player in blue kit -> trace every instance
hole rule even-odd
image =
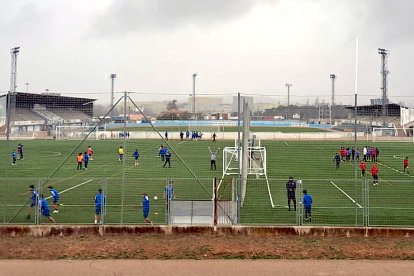
[[[307,195],[307,190],[303,190],[303,198],[302,200],[304,208],[305,213],[305,221],[311,221],[311,210],[313,202],[312,196],[308,194]]]
[[[31,214],[33,207],[37,206],[39,198],[39,196],[38,192],[34,187],[34,185],[30,185],[29,187],[30,201],[29,199],[30,203],[28,209],[28,214],[26,218],[29,219],[31,218]]]
[[[136,149],[133,154],[132,156],[134,159],[134,166],[140,165],[139,164],[138,160],[139,156],[139,153],[137,149]]]
[[[15,150],[13,150],[12,154],[11,152],[12,161],[12,165],[15,166],[16,164],[17,155]]]
[[[166,200],[166,204],[169,204],[169,201],[175,198],[175,196],[173,182],[171,179],[165,187],[164,190],[164,194],[163,198]]]
[[[101,224],[101,216],[103,212],[103,207],[105,203],[105,198],[103,194],[101,189],[98,189],[98,192],[95,197],[95,219],[94,223],[97,224]]]
[[[336,169],[339,169],[341,161],[341,156],[337,153],[336,153],[334,158],[333,161],[335,161],[336,165]]]
[[[149,198],[146,193],[143,193],[142,198],[142,203],[141,203],[143,211],[144,223],[148,224],[152,224],[152,223],[149,219],[150,203]]]
[[[47,218],[53,223],[56,223],[55,219],[50,215],[50,210],[47,202],[43,195],[43,193],[39,202],[40,206],[41,214]]]
[[[87,151],[85,151],[83,157],[84,166],[84,170],[88,170],[88,165],[90,158],[89,153],[88,155]]]
[[[59,194],[57,190],[52,187],[54,186],[49,185],[48,188],[52,196],[52,203],[53,213],[58,213],[59,200],[60,198]]]
[[[167,207],[167,213],[170,207],[171,202],[169,202],[173,199],[175,199],[175,194],[174,190],[173,181],[171,180],[170,179],[167,185],[166,185],[164,189],[164,193],[163,198],[165,199],[165,203]]]
[[[166,147],[165,148],[162,144],[159,149],[159,156],[161,157],[161,161],[163,161],[164,163],[165,159]]]

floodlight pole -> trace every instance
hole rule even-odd
[[[196,81],[197,73],[195,73],[192,75],[193,79],[193,102],[192,111],[194,119],[196,119],[196,110],[195,106],[196,102],[195,96],[196,88]]]
[[[333,110],[335,103],[335,83],[336,75],[334,74],[330,74],[331,84],[331,90],[332,88],[331,96],[331,100],[330,117],[330,123],[332,126],[333,114]]]
[[[25,84],[26,88],[26,93],[28,93],[28,92],[29,88],[28,90],[30,83],[26,82]]]
[[[285,83],[287,84],[285,85],[287,88],[288,95],[287,104],[287,116],[286,116],[287,118],[285,119],[288,119],[290,112],[290,87],[293,85],[289,83]]]
[[[11,49],[11,72],[10,85],[10,89],[8,92],[7,99],[6,114],[7,112],[6,128],[7,126],[6,140],[9,141],[10,134],[11,104],[12,102],[10,97],[15,96],[16,90],[17,69],[17,56],[20,50],[20,47],[15,47]]]
[[[112,74],[110,75],[111,81],[111,96],[110,100],[111,108],[113,107],[114,101],[114,82],[117,75],[116,74]],[[113,115],[113,110],[111,113],[111,118]]]
[[[382,109],[383,123],[383,127],[386,127],[386,122],[387,110],[386,106],[388,102],[388,97],[387,93],[388,87],[387,79],[389,72],[387,68],[387,58],[389,54],[389,50],[388,50],[380,48],[379,47],[378,52],[381,56],[382,68],[381,67],[382,83]]]

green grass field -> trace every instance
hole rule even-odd
[[[0,163],[0,220],[4,223],[34,223],[33,219],[26,221],[28,196],[27,191],[30,184],[42,186],[45,196],[50,196],[47,185],[53,185],[61,194],[61,206],[59,214],[53,214],[58,223],[93,223],[94,211],[94,197],[98,188],[102,187],[106,190],[107,198],[106,223],[142,223],[141,196],[144,191],[151,197],[151,219],[157,224],[166,224],[165,204],[162,199],[164,187],[168,178],[174,179],[176,198],[183,200],[208,200],[212,198],[213,179],[222,177],[222,152],[220,151],[217,171],[210,171],[210,161],[209,146],[215,149],[234,145],[234,141],[167,141],[173,150],[172,168],[162,168],[163,163],[157,155],[160,144],[166,144],[160,140],[125,140],[126,162],[119,162],[117,152],[119,146],[124,146],[124,140],[89,140],[84,142],[65,140],[28,140],[30,141],[0,141],[2,157]],[[353,147],[354,141],[261,141],[267,152],[267,171],[270,189],[275,208],[271,207],[266,182],[263,178],[249,177],[246,196],[241,212],[241,224],[297,224],[297,213],[288,211],[285,184],[289,176],[302,180],[302,186],[298,188],[298,203],[301,189],[306,189],[313,197],[312,225],[362,225],[364,216],[369,215],[369,225],[414,226],[414,207],[411,202],[414,195],[414,180],[412,176],[402,173],[402,158],[408,156],[411,160],[414,155],[413,143],[373,142],[359,141],[357,146],[362,149],[366,144],[380,148],[379,165],[380,186],[373,186],[369,173],[365,180],[361,178],[359,169],[355,170],[354,161],[342,162],[340,169],[335,169],[333,158],[340,147]],[[94,156],[87,170],[76,170],[76,153],[85,151],[88,145],[92,145]],[[19,142],[24,144],[24,160],[17,160],[17,166],[12,166],[10,154]],[[139,166],[134,166],[132,154],[136,147],[140,151]],[[367,161],[367,169],[371,168],[371,163]],[[155,195],[159,200],[152,200]]]

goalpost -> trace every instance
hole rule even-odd
[[[414,137],[411,129],[402,128],[390,127],[374,127],[372,131],[372,140],[373,142],[380,141],[403,141],[414,142]]]
[[[95,126],[88,126],[84,125],[80,126],[66,125],[57,125],[55,130],[56,138],[57,140],[66,139],[82,139],[88,135],[89,133],[89,138],[98,140],[99,138],[100,140],[100,132],[97,126],[94,132],[90,133],[94,127]]]
[[[267,187],[270,203],[273,209],[275,206],[273,200],[267,175],[267,152],[265,147],[261,145],[260,140],[257,141],[256,137],[254,135],[250,140],[249,145],[247,148],[247,175],[254,176],[257,178],[264,177]],[[236,139],[234,147],[225,147],[223,150],[223,174],[219,183],[218,188],[219,190],[221,185],[224,178],[230,176],[238,175],[242,169],[242,165],[239,161],[239,151],[242,158],[243,154],[243,147],[238,148]],[[243,206],[245,195],[241,192],[241,203]]]
[[[264,177],[267,186],[268,194],[271,206],[273,209],[275,207],[273,200],[267,175],[266,147],[261,147],[260,140],[257,140],[255,135],[250,136],[250,111],[248,103],[244,101],[239,103],[242,107],[243,125],[242,137],[240,137],[235,142],[234,147],[225,147],[223,150],[223,174],[218,186],[218,191],[225,176],[237,175],[240,182],[237,186],[238,191],[237,196],[239,197],[240,207],[243,207],[244,201],[246,196],[248,177],[253,175],[258,179]]]

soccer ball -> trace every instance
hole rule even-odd
[[[156,196],[154,196],[154,200],[158,200],[158,197]]]

